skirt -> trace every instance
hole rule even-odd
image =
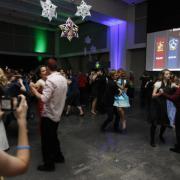
[[[0,150],[4,150],[3,151],[8,149],[9,147],[8,141],[7,138],[5,129],[4,124],[2,120],[0,120]]]
[[[150,108],[148,112],[148,122],[149,120],[151,124],[158,125],[169,126],[170,124],[169,117],[168,119],[167,107],[167,103],[165,98],[163,97],[156,97],[151,99],[151,103]]]
[[[115,100],[113,106],[118,107],[122,107],[126,108],[130,107],[129,98],[125,92],[124,91],[121,95],[117,96],[115,96]]]

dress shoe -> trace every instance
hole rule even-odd
[[[60,156],[62,157],[55,158],[54,162],[57,163],[65,163],[65,160],[64,156]]]
[[[41,171],[45,171],[50,172],[55,170],[55,166],[54,165],[50,165],[42,164],[44,165],[39,165],[37,168],[37,170]]]
[[[176,144],[173,146],[177,149],[180,149],[180,145]]]
[[[180,149],[179,149],[175,147],[176,148],[170,148],[170,151],[177,153],[180,153]]]
[[[156,146],[155,142],[151,141],[150,144],[152,147],[156,147]]]

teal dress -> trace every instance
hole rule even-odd
[[[122,95],[116,95],[114,98],[114,102],[113,106],[118,107],[122,107],[126,108],[130,107],[129,98],[124,90],[121,94]],[[125,80],[119,79],[117,82],[118,86],[121,86],[126,84],[127,82],[127,80]]]

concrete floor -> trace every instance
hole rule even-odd
[[[87,112],[84,117],[79,117],[75,115],[62,118],[58,131],[61,142],[62,150],[66,159],[66,164],[56,164],[56,172],[40,172],[36,170],[37,165],[41,162],[40,142],[40,138],[37,132],[37,123],[34,119],[30,123],[30,140],[32,148],[32,154],[30,166],[28,171],[25,175],[5,179],[8,180],[53,180],[180,180],[180,154],[176,154],[169,151],[169,148],[175,143],[175,135],[172,129],[167,129],[165,136],[167,141],[165,145],[161,144],[157,141],[158,146],[155,148],[151,148],[149,144],[149,124],[146,122],[145,113],[136,106],[133,110],[127,110],[128,131],[127,135],[116,134],[112,132],[105,133],[101,133],[99,129],[106,116],[104,115],[99,115],[95,116],[91,115]],[[11,151],[13,154],[15,147],[15,140],[14,136],[15,132],[15,128],[9,126],[9,139],[11,146]]]

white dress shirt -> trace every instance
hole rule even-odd
[[[43,94],[41,95],[41,99],[44,103],[44,108],[42,113],[42,117],[47,117],[51,119],[52,121],[59,122],[64,108],[66,98],[67,90],[67,80],[61,75],[57,72],[54,72],[48,76],[46,81],[45,86],[43,90]]]

